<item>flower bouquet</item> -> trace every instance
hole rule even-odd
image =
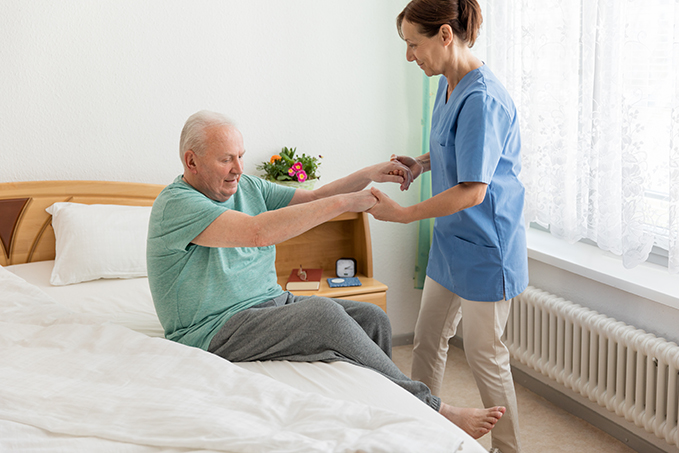
[[[255,168],[264,172],[264,179],[277,183],[295,182],[302,183],[319,179],[317,172],[322,156],[314,157],[303,154],[300,156],[295,156],[296,148],[291,148],[284,147],[279,154],[276,154],[271,157],[269,162],[263,162]]]

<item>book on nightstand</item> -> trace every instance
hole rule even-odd
[[[288,278],[285,289],[288,291],[297,290],[318,290],[320,287],[320,283],[322,276],[322,269],[302,269],[306,274],[306,278],[304,281],[300,275],[300,269],[293,269]]]

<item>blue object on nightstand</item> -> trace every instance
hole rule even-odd
[[[358,277],[344,277],[340,278],[327,278],[328,283],[329,287],[343,287],[360,286],[362,285]]]

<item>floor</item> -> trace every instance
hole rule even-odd
[[[579,453],[586,452],[609,453],[634,453],[634,451],[616,439],[554,405],[543,398],[518,385],[516,389],[519,408],[523,453]],[[483,407],[476,386],[462,350],[451,346],[449,353],[441,398],[449,404],[466,407]],[[410,368],[412,360],[412,345],[393,347],[393,360],[405,374],[410,375]],[[491,443],[490,434],[478,440],[485,447],[490,449]]]

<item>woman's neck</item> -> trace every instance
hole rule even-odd
[[[472,54],[467,46],[457,48],[459,57],[453,59],[443,73],[447,80],[448,84],[448,95],[450,95],[454,89],[466,74],[483,66],[483,62]]]

